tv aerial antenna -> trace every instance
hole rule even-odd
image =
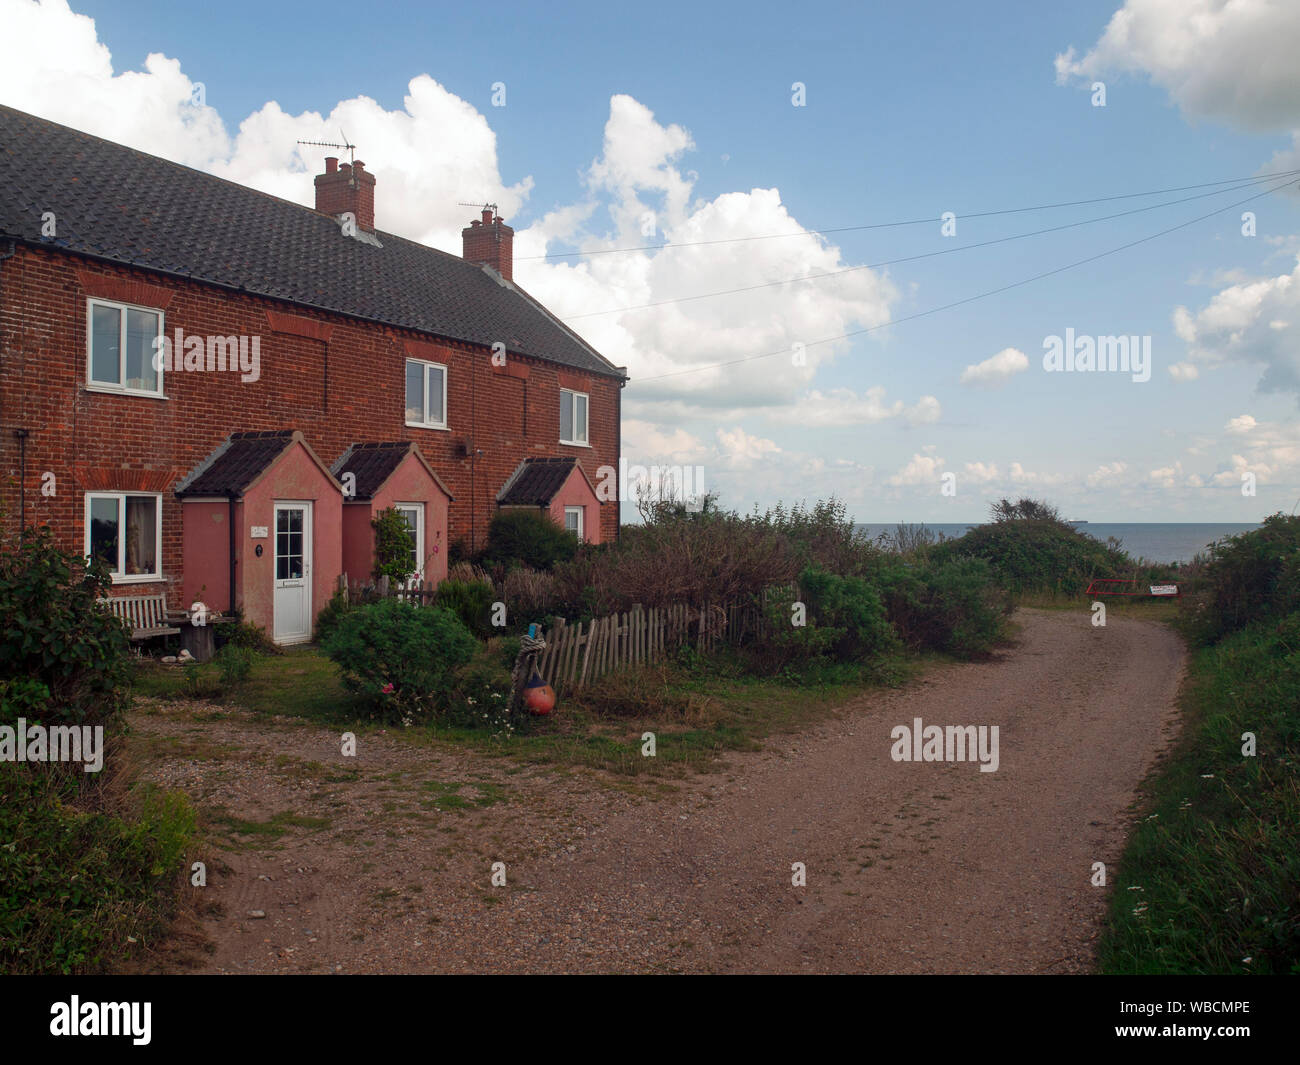
[[[303,145],[326,147],[348,151],[350,164],[355,164],[355,144],[349,143],[345,132],[340,129],[340,134],[344,143],[323,142],[304,140],[298,140],[296,144]]]
[[[494,216],[499,215],[497,203],[471,203],[461,201],[457,205],[461,206],[476,207],[484,210],[491,209]]]

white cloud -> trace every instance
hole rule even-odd
[[[1228,421],[1225,427],[1226,431],[1235,434],[1246,434],[1256,427],[1258,423],[1254,417],[1248,414],[1244,414],[1233,418]]]
[[[967,366],[959,377],[962,384],[996,386],[1003,384],[1013,376],[1029,369],[1029,358],[1021,351],[1009,346],[981,362]]]
[[[1122,461],[1117,461],[1112,463],[1100,465],[1095,471],[1085,477],[1085,484],[1091,488],[1119,482],[1129,467]]]
[[[1300,393],[1300,347],[1291,328],[1276,328],[1274,323],[1284,323],[1300,313],[1300,263],[1300,259],[1292,273],[1232,285],[1216,293],[1206,306],[1195,313],[1180,305],[1174,312],[1175,333],[1188,344],[1189,363],[1177,364],[1195,369],[1194,364],[1213,367],[1230,361],[1262,366],[1264,371],[1259,384],[1260,391]],[[1188,379],[1175,373],[1175,379]]]
[[[1111,73],[1141,72],[1165,90],[1188,117],[1216,119],[1252,130],[1295,129],[1300,123],[1300,65],[1295,62],[1296,43],[1300,38],[1300,5],[1288,0],[1129,0],[1113,15],[1098,42],[1080,58],[1072,47],[1055,58],[1057,83],[1103,78]]]
[[[1177,382],[1183,382],[1195,380],[1199,377],[1199,369],[1194,365],[1187,362],[1178,362],[1172,364],[1168,367],[1168,371],[1173,380]]]
[[[888,483],[893,486],[916,485],[934,485],[938,484],[944,463],[944,459],[916,453],[906,465],[888,479]]]
[[[823,427],[842,427],[875,423],[899,418],[913,425],[934,423],[941,415],[941,407],[935,396],[922,396],[914,406],[907,408],[901,400],[887,402],[883,386],[872,386],[860,394],[849,388],[834,388],[826,392],[811,390],[796,399],[791,405],[767,408],[764,412],[771,421],[780,424],[798,425],[806,428]]]

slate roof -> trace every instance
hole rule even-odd
[[[175,493],[178,497],[189,496],[240,496],[275,459],[279,457],[296,437],[292,430],[244,432],[233,433],[186,478],[178,486]]]
[[[577,464],[573,457],[544,458],[537,457],[523,460],[503,486],[498,496],[498,504],[510,506],[547,506],[553,500]]]
[[[297,304],[486,346],[503,341],[508,350],[592,373],[622,378],[626,376],[518,286],[485,267],[389,233],[376,232],[379,246],[342,236],[338,222],[326,214],[0,105],[0,236],[235,288]],[[57,237],[41,237],[43,211],[56,213]],[[375,194],[382,199],[382,171]]]
[[[416,444],[410,441],[355,443],[336,461],[331,470],[334,476],[341,480],[345,473],[351,472],[356,478],[352,500],[363,501],[372,499],[382,486],[407,456],[414,452],[449,499],[453,497],[441,479],[423,458]]]

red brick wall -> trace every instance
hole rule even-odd
[[[595,484],[600,465],[617,466],[619,381],[510,355],[505,369],[493,367],[490,350],[296,307],[205,285],[22,246],[0,265],[0,507],[6,530],[17,530],[19,451],[13,429],[27,428],[26,497],[28,524],[48,522],[68,548],[83,549],[83,494],[89,487],[163,491],[163,573],[175,587],[182,576],[181,505],[172,494],[175,484],[234,430],[300,429],[319,456],[330,465],[355,441],[413,439],[453,494],[448,536],[483,542],[501,485],[524,456],[573,454]],[[165,378],[166,400],[86,391],[86,298],[91,294],[120,299],[126,294],[145,303],[166,302],[164,328],[170,337],[178,326],[188,335],[244,335],[261,337],[261,379],[243,384],[237,372],[170,372]],[[404,425],[404,364],[408,353],[448,365],[448,432]],[[590,394],[590,448],[559,445],[560,380]],[[601,539],[613,539],[617,534],[618,504],[601,504]],[[46,470],[56,476],[54,496],[40,492]],[[470,439],[483,453],[473,463],[461,452]]]

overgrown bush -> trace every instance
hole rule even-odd
[[[448,579],[441,582],[437,587],[435,601],[437,606],[454,613],[471,632],[485,634],[492,630],[490,613],[496,596],[492,584],[485,581],[465,582]]]
[[[456,614],[440,606],[416,606],[404,600],[391,598],[354,608],[344,616],[322,646],[330,658],[339,665],[344,686],[359,697],[376,717],[407,724],[426,719],[447,709],[455,669],[472,660],[479,644]]]
[[[882,567],[880,577],[888,615],[901,640],[911,649],[941,651],[963,659],[987,656],[1004,636],[1005,619],[1011,608],[1010,596],[995,584],[990,564],[981,558],[958,558],[932,564],[895,562]]]
[[[510,735],[525,724],[523,715],[512,713],[509,705],[512,688],[511,670],[502,664],[500,655],[486,649],[456,671],[453,688],[446,715],[447,722],[455,726],[486,730],[503,737]]]
[[[1005,501],[992,507],[997,520],[970,530],[964,536],[943,542],[928,549],[927,557],[936,563],[957,558],[985,559],[999,585],[1016,595],[1034,592],[1080,594],[1094,577],[1126,577],[1139,575],[1139,568],[1129,556],[1112,544],[1104,544],[1055,517],[1051,507],[1026,499],[1014,504]]]
[[[879,656],[901,650],[898,638],[890,622],[878,587],[865,578],[840,576],[815,567],[809,567],[800,574],[799,582],[805,596],[811,621],[840,633],[830,650],[836,659],[843,662],[867,662]]]
[[[1300,518],[1279,513],[1266,518],[1261,528],[1215,542],[1181,605],[1184,625],[1193,641],[1206,646],[1260,619],[1284,616],[1300,609]]]
[[[89,563],[56,547],[49,528],[30,529],[24,542],[0,547],[0,676],[25,679],[30,683],[21,690],[11,690],[5,700],[6,715],[22,708],[26,716],[51,721],[85,724],[112,723],[126,705],[131,674],[128,629],[97,602],[110,588],[110,578],[102,562]],[[44,685],[49,698],[39,711],[32,704],[39,693],[32,683]]]
[[[539,509],[504,509],[495,514],[489,526],[487,542],[483,555],[486,560],[507,564],[519,564],[540,570],[549,570],[559,563],[573,558],[578,548],[578,539]]]
[[[524,623],[535,621],[541,623],[563,607],[558,595],[556,579],[552,573],[520,567],[512,569],[505,574],[502,584],[503,600],[509,612],[509,617]]]
[[[348,596],[341,589],[337,589],[327,604],[318,613],[315,620],[314,637],[318,644],[323,644],[335,630],[342,619],[354,606]]]
[[[283,649],[276,645],[263,627],[236,620],[232,620],[218,623],[215,628],[215,634],[219,643],[223,646],[228,644],[260,654],[283,654]]]

